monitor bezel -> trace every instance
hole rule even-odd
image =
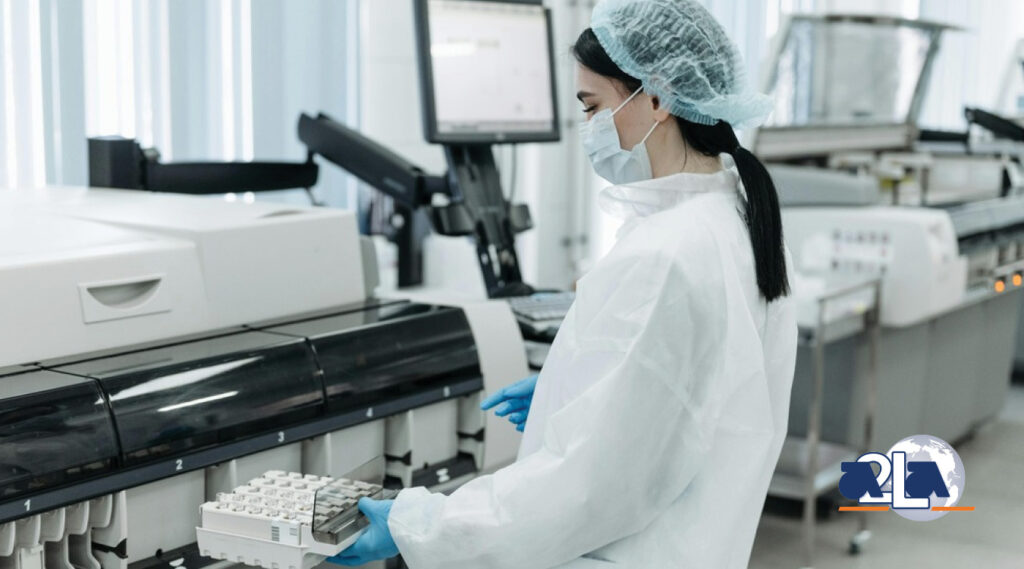
[[[557,93],[553,36],[551,12],[549,8],[541,6],[545,18],[547,33],[551,98],[553,105],[552,129],[540,131],[491,132],[469,133],[443,133],[439,132],[437,123],[432,59],[430,53],[429,0],[414,0],[415,15],[416,41],[422,109],[424,136],[428,142],[440,144],[495,144],[560,141],[560,117]],[[452,0],[467,3],[485,1],[492,3],[539,5],[539,2],[525,0]]]

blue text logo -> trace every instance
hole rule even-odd
[[[839,490],[845,498],[858,501],[858,506],[841,507],[840,511],[886,511],[891,509],[903,517],[917,521],[929,521],[943,516],[950,511],[969,511],[975,508],[955,506],[963,494],[965,480],[963,463],[954,449],[944,440],[928,435],[916,435],[900,440],[885,454],[874,452],[864,454],[855,462],[843,462]]]

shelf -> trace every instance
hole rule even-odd
[[[786,498],[804,500],[806,493],[808,447],[806,439],[798,437],[787,437],[784,443],[782,452],[769,486],[768,495]],[[814,478],[814,493],[816,497],[827,491],[836,488],[842,475],[841,462],[854,461],[859,457],[859,453],[845,446],[822,441],[818,445],[818,468]]]

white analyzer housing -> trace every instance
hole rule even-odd
[[[16,569],[67,567],[113,569],[166,567],[170,561],[193,568],[204,565],[195,539],[202,506],[272,469],[335,479],[376,458],[385,457],[379,472],[390,489],[418,485],[444,490],[513,460],[518,440],[478,409],[482,395],[528,375],[519,327],[505,302],[449,302],[375,299],[376,269],[359,236],[352,212],[124,190],[51,187],[0,191],[0,286],[7,300],[0,304],[0,413],[6,417],[0,455],[0,564]]]

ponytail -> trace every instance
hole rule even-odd
[[[747,195],[746,221],[752,245],[757,283],[761,294],[770,302],[789,293],[780,210],[775,186],[768,172],[754,154],[741,147],[731,125],[723,120],[713,125],[698,124],[679,117],[675,117],[686,142],[697,151],[708,156],[716,157],[723,153],[732,155]],[[609,57],[591,29],[587,28],[579,37],[571,50],[581,64],[600,75],[621,82],[626,92],[636,91],[641,85],[640,81],[621,70]]]
[[[763,296],[770,302],[789,293],[780,209],[776,190],[773,182],[767,170],[757,157],[747,149],[737,145],[731,153],[747,194],[747,211],[746,220],[752,244],[758,285]]]
[[[707,156],[717,156],[723,153],[732,155],[747,196],[746,221],[752,245],[758,288],[768,302],[789,294],[780,209],[776,189],[768,171],[755,155],[741,146],[731,125],[723,120],[713,125],[703,125],[676,117],[684,139],[691,147]]]

